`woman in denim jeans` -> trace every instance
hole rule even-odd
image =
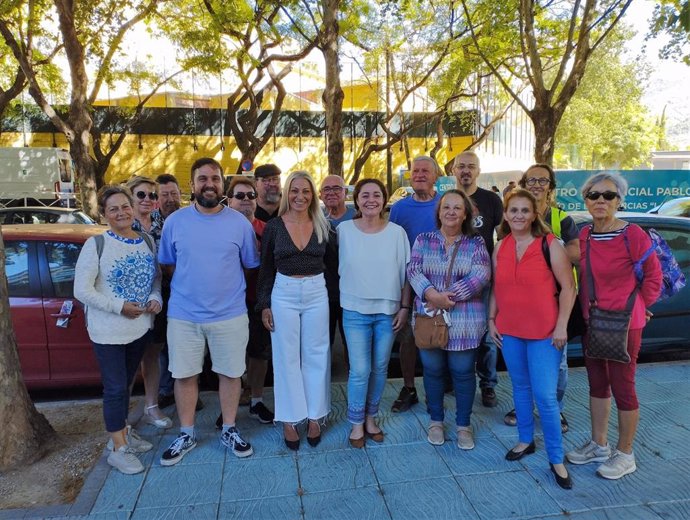
[[[473,204],[464,192],[450,189],[440,198],[436,211],[436,223],[439,229],[432,232],[420,234],[415,241],[407,271],[410,284],[415,292],[415,316],[435,313],[441,311],[447,312],[449,317],[449,343],[441,349],[420,349],[420,355],[423,365],[427,407],[431,420],[428,431],[428,441],[435,445],[442,445],[445,441],[443,425],[444,415],[443,401],[446,371],[450,371],[456,400],[457,445],[461,449],[469,450],[475,447],[470,422],[473,401],[476,388],[475,371],[475,354],[486,328],[485,307],[482,297],[482,290],[489,282],[491,274],[489,256],[482,237],[477,234],[473,226]],[[457,253],[451,267],[450,263],[457,247]],[[450,266],[450,281],[446,280]]]
[[[340,291],[340,300],[343,311],[343,324],[349,352],[348,406],[347,415],[352,427],[349,439],[351,446],[361,449],[365,444],[365,436],[382,443],[385,435],[375,421],[386,380],[388,364],[395,334],[407,321],[410,308],[410,287],[405,282],[405,271],[409,258],[409,241],[402,227],[386,221],[383,215],[388,192],[378,179],[363,179],[357,183],[354,192],[356,215],[353,220],[342,222],[338,227]]]

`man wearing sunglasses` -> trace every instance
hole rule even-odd
[[[494,230],[501,224],[503,212],[502,202],[499,196],[491,191],[478,187],[477,182],[481,172],[479,156],[474,152],[466,151],[456,156],[452,167],[452,171],[456,178],[458,189],[465,191],[475,205],[474,227],[484,239],[490,257],[494,247]],[[494,407],[498,404],[495,389],[497,378],[496,366],[498,353],[496,347],[493,343],[487,342],[485,336],[477,350],[476,370],[482,397],[482,404],[486,407]]]
[[[245,271],[247,287],[246,294],[249,322],[249,340],[247,346],[247,380],[250,392],[250,403],[249,414],[263,424],[273,424],[274,414],[263,402],[264,385],[268,367],[268,362],[271,358],[271,341],[270,334],[263,325],[261,319],[261,313],[255,310],[256,298],[256,286],[258,270]],[[226,193],[228,206],[244,215],[253,227],[258,243],[258,250],[260,251],[260,243],[266,223],[254,216],[257,206],[257,197],[256,186],[252,180],[243,176],[233,176]],[[215,423],[219,429],[222,425],[222,414]]]
[[[254,172],[254,177],[256,181],[257,205],[255,213],[255,217],[266,223],[278,215],[278,209],[281,198],[281,182],[280,178],[281,172],[280,168],[273,164],[264,164],[256,168]]]

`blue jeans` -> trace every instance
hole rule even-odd
[[[432,421],[444,421],[444,406],[445,374],[449,370],[453,385],[456,401],[456,426],[469,426],[476,387],[476,381],[474,369],[476,353],[476,349],[460,351],[448,351],[440,349],[419,349],[420,356],[423,364],[423,378],[427,401],[427,410]]]
[[[557,386],[557,399],[560,413],[564,408],[564,398],[568,382],[568,369],[567,342],[562,350],[562,354],[560,362]]]
[[[556,397],[557,383],[562,352],[551,344],[551,338],[539,340],[530,340],[504,335],[502,351],[512,383],[518,430],[520,443],[529,443],[533,441],[534,431],[533,400],[536,403],[544,436],[545,445],[549,461],[554,464],[562,463],[564,455],[558,403]]]
[[[103,386],[103,412],[106,429],[109,433],[117,432],[125,428],[129,410],[130,388],[146,348],[151,341],[151,331],[129,344],[101,344],[93,343],[94,352],[99,364]]]
[[[363,424],[366,416],[373,416],[377,414],[387,377],[387,370],[395,335],[393,331],[393,316],[384,314],[364,314],[344,309],[342,320],[348,345],[350,366],[348,382],[348,403],[347,418],[353,424]]]
[[[174,381],[172,374],[169,370],[169,354],[167,340],[160,353],[159,360],[160,368],[159,391],[159,396],[170,396],[174,394]]]

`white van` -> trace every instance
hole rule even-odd
[[[38,205],[75,207],[75,174],[71,158],[68,151],[57,148],[35,148],[14,147],[10,148],[0,148],[0,206],[21,206]]]

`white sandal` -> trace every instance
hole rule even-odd
[[[143,414],[142,419],[145,423],[151,424],[161,429],[168,429],[172,427],[173,423],[171,419],[167,416],[163,416],[162,418],[158,419],[149,414],[148,410],[155,408],[158,408],[158,404],[154,404],[154,405],[146,407]]]

